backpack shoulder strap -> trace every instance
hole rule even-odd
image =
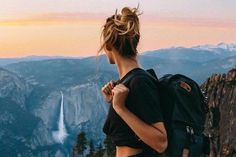
[[[148,69],[146,70],[138,71],[131,73],[127,78],[126,77],[122,83],[124,83],[124,84],[131,80],[134,76],[141,75],[146,75],[146,74],[151,77],[154,81],[157,81],[158,79],[156,75],[154,70],[152,69]]]

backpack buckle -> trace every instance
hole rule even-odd
[[[195,143],[194,132],[193,128],[190,126],[186,126],[187,137],[188,139],[188,143],[191,144]]]

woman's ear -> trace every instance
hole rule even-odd
[[[105,47],[107,51],[112,51],[112,47],[108,44],[106,44]]]

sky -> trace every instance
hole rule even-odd
[[[0,58],[21,57],[33,55],[48,56],[94,56],[99,48],[100,44],[100,36],[105,19],[109,16],[115,13],[115,9],[118,9],[118,14],[124,6],[135,7],[139,4],[139,9],[143,14],[139,16],[140,22],[140,31],[141,35],[138,50],[141,53],[146,51],[175,46],[181,46],[188,47],[205,44],[217,44],[221,42],[230,43],[236,43],[236,0],[141,0],[85,0],[6,0],[0,0]]]

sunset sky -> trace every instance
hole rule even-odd
[[[202,44],[217,44],[221,42],[230,43],[236,43],[236,0],[138,0],[112,0],[47,0],[0,0],[0,57],[20,57],[32,55],[57,56],[90,56],[95,55],[99,47],[101,30],[106,18],[114,13],[117,7],[119,14],[123,6],[136,7],[139,2],[140,10],[143,14],[139,16],[141,27],[140,29],[141,37],[138,50],[140,52],[175,46],[180,46],[189,47]]]

